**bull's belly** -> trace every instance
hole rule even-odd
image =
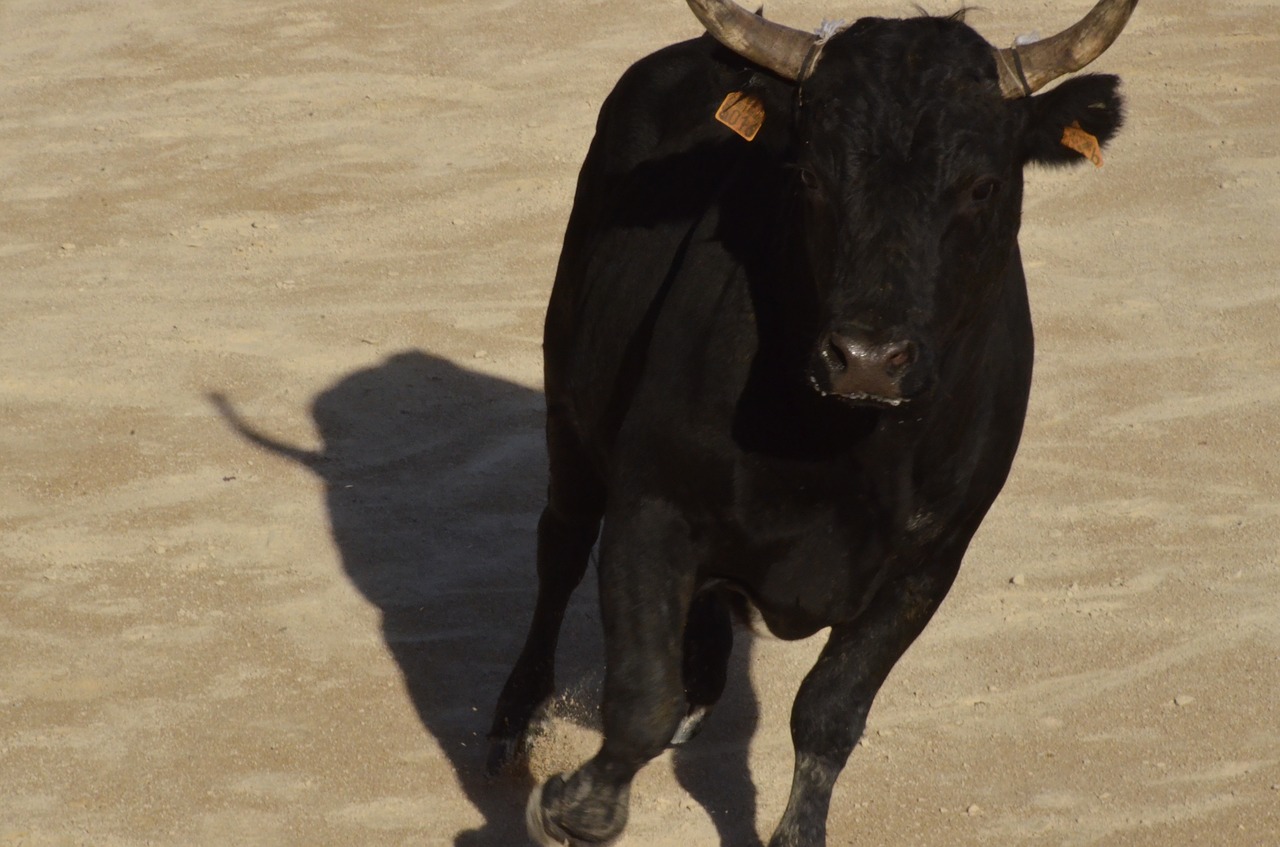
[[[738,621],[756,633],[788,640],[806,638],[827,627],[853,621],[867,608],[881,585],[891,576],[892,564],[871,545],[859,556],[840,555],[828,557],[809,556],[774,560],[738,560],[739,567],[719,569],[706,580],[700,590],[716,591],[725,598]]]
[[[757,636],[785,640],[797,640],[807,638],[824,629],[843,621],[856,619],[859,610],[853,603],[844,608],[801,606],[780,607],[776,604],[767,602],[763,606],[756,600],[759,596],[740,583],[718,579],[707,583],[702,590],[716,592],[726,601],[736,622]]]
[[[812,635],[831,624],[823,623],[825,615],[808,613],[796,614],[781,614],[771,607],[769,616],[757,604],[752,593],[739,585],[731,583],[722,583],[715,588],[727,602],[736,622],[757,636],[789,640],[803,639]]]

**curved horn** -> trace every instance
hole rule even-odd
[[[1108,49],[1124,28],[1139,0],[1100,0],[1080,22],[1054,36],[1027,45],[995,49],[1002,93],[1007,100],[1030,95],[1058,77],[1080,70]]]
[[[804,66],[816,39],[815,35],[772,22],[749,12],[730,0],[686,0],[695,15],[717,41],[740,56],[758,64],[791,81],[802,81],[810,69]]]

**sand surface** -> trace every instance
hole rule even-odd
[[[576,175],[601,100],[628,63],[699,30],[682,1],[320,0],[6,0],[0,4],[0,795],[0,845],[519,845],[526,782],[482,780],[483,732],[531,609],[533,533],[545,477],[541,440],[540,323]],[[1039,342],[1037,380],[1020,457],[946,604],[888,681],[833,802],[832,845],[1280,845],[1280,223],[1280,8],[1271,0],[1144,0],[1125,35],[1096,67],[1124,75],[1131,119],[1100,169],[1029,173],[1023,243]],[[819,644],[740,640],[728,699],[693,746],[655,761],[637,780],[627,844],[677,847],[756,844],[781,814],[792,763],[786,719],[792,694]],[[584,586],[567,622],[558,701],[531,763],[539,776],[577,763],[595,749],[600,646],[592,585]],[[969,20],[995,43],[1069,24],[1089,3],[986,0]],[[771,15],[810,28],[826,16],[913,15],[906,1],[837,9],[813,0],[776,0]]]

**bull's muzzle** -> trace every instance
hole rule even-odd
[[[931,381],[923,345],[914,339],[900,336],[883,341],[876,341],[868,334],[853,328],[830,332],[818,345],[810,367],[810,378],[816,389],[824,395],[834,395],[847,400],[877,404],[898,405],[922,393]]]

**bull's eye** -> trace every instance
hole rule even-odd
[[[808,191],[817,191],[820,186],[817,176],[811,171],[802,167],[798,169],[801,182]]]
[[[987,177],[978,180],[970,190],[970,201],[976,205],[985,203],[995,197],[1001,186],[1000,180],[992,177]]]

